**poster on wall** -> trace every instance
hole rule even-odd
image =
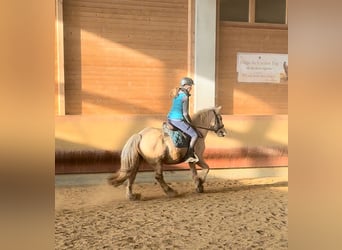
[[[241,83],[287,83],[288,79],[288,54],[259,53],[247,53],[237,52],[237,64],[238,82]]]

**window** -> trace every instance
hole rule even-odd
[[[255,22],[258,23],[274,23],[285,24],[286,5],[286,1],[284,0],[255,0]]]
[[[287,0],[220,0],[220,20],[222,21],[239,22],[252,23],[283,24],[287,24]]]
[[[220,7],[220,20],[225,21],[231,21],[248,22],[249,18],[249,0],[221,0]]]

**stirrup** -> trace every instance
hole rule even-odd
[[[193,156],[188,157],[185,161],[186,163],[190,163],[191,161],[191,163],[195,163],[199,161],[199,160],[198,156],[194,153],[193,152]]]

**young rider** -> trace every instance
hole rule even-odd
[[[180,87],[175,89],[172,94],[173,100],[172,105],[167,117],[169,122],[170,123],[191,137],[188,153],[188,157],[185,162],[198,162],[198,158],[194,151],[194,148],[198,138],[198,135],[195,129],[191,126],[192,121],[189,114],[189,99],[191,90],[194,83],[192,79],[188,77],[183,77],[180,82]]]

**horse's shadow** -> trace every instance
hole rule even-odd
[[[288,185],[288,181],[281,181],[272,183],[254,184],[241,184],[243,183],[236,184],[236,182],[234,182],[229,186],[219,187],[215,187],[207,188],[205,191],[205,193],[225,193],[234,191],[234,192],[238,191],[251,190],[268,188],[275,187],[287,187]]]
[[[190,190],[181,191],[179,183],[172,185],[177,191],[179,193],[174,197],[168,197],[163,194],[150,194],[147,196],[142,195],[141,201],[162,200],[179,199],[196,197],[211,194],[223,194],[227,193],[234,192],[249,190],[253,190],[269,188],[284,187],[288,187],[288,181],[280,181],[271,183],[249,184],[245,184],[238,181],[233,180],[229,180],[225,181],[221,181],[218,186],[214,186],[214,184],[210,182],[204,184],[204,193],[197,193],[194,188]]]

